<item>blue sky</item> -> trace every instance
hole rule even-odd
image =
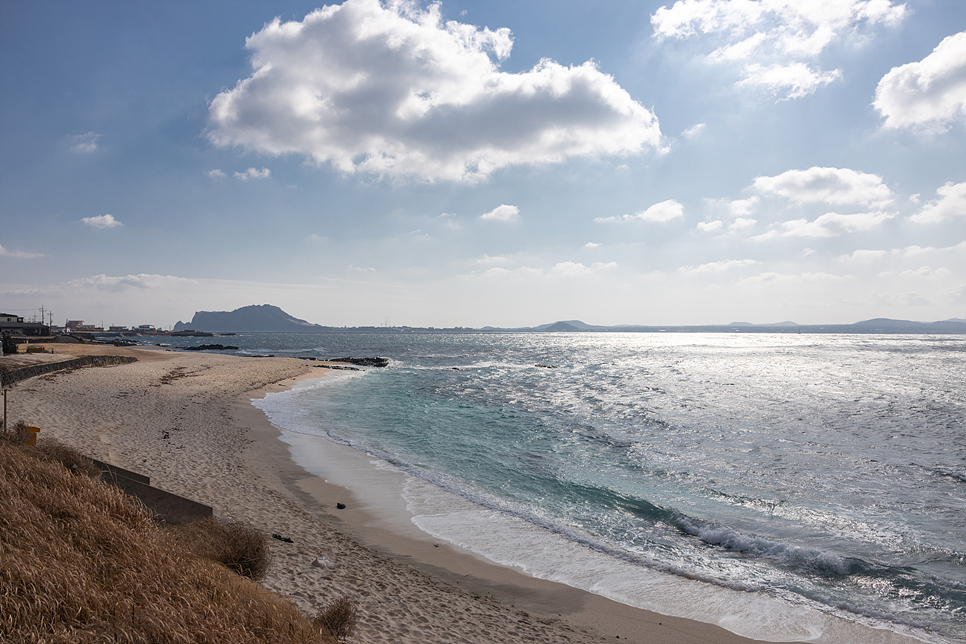
[[[170,325],[200,310],[226,310],[268,302],[309,321],[330,325],[527,326],[568,318],[596,324],[689,324],[751,322],[845,323],[878,316],[929,321],[966,316],[966,4],[958,0],[682,0],[675,2],[446,2],[438,4],[350,0],[339,6],[300,2],[2,2],[0,10],[0,310],[30,316],[43,305],[59,323],[68,318],[97,323]]]

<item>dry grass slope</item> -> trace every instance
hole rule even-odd
[[[224,642],[333,643],[333,635],[301,614],[293,604],[221,566],[182,549],[170,533],[159,528],[141,505],[116,489],[87,476],[78,476],[59,462],[40,457],[39,450],[14,446],[9,440],[0,441],[0,642],[39,642],[204,643]]]

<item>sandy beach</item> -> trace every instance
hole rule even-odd
[[[306,472],[291,459],[289,446],[250,399],[294,385],[300,378],[322,376],[327,371],[291,358],[258,358],[82,345],[56,345],[58,354],[120,354],[138,357],[137,363],[112,367],[84,368],[37,377],[17,383],[9,393],[8,414],[12,422],[22,419],[41,428],[41,437],[54,437],[93,457],[150,476],[153,485],[212,506],[217,516],[249,522],[267,535],[279,534],[292,540],[291,544],[270,538],[273,563],[263,584],[310,612],[341,596],[348,596],[358,608],[361,620],[351,642],[548,642],[723,643],[753,642],[714,625],[651,613],[559,584],[540,580],[488,562],[459,548],[412,536],[411,532],[365,510],[353,493]],[[322,556],[335,567],[312,565]],[[336,503],[346,503],[346,510],[336,510]],[[351,467],[353,456],[343,459]]]

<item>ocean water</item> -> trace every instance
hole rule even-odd
[[[711,622],[758,639],[886,642],[896,632],[933,642],[966,641],[966,339],[962,336],[581,333],[577,334],[331,335],[244,334],[220,341],[239,345],[241,353],[326,357],[380,355],[391,359],[390,367],[321,380],[256,402],[276,425],[294,432],[316,435],[369,452],[382,466],[407,472],[404,494],[415,525],[433,536],[467,547],[497,562],[645,608]]]

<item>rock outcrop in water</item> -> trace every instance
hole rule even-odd
[[[335,358],[327,360],[330,362],[335,362],[346,363],[361,366],[382,368],[388,366],[389,362],[387,358],[378,357],[358,358],[345,357],[343,358]]]

